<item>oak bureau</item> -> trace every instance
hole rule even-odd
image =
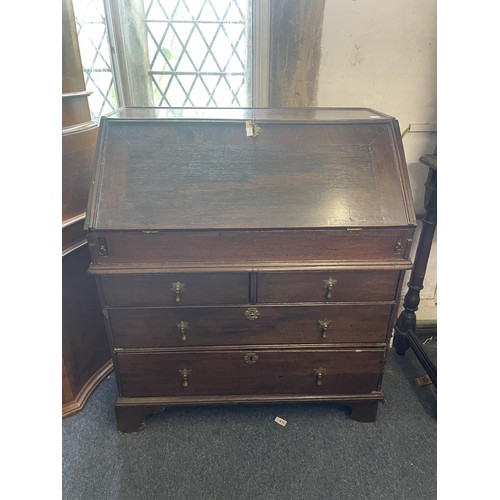
[[[404,272],[411,268],[409,254],[415,227],[414,209],[398,123],[394,118],[370,109],[314,108],[262,109],[179,109],[122,108],[101,119],[86,224],[92,261],[89,272],[96,277],[110,342],[119,394],[115,407],[119,431],[132,433],[143,427],[146,416],[170,406],[240,403],[302,402],[336,402],[350,407],[352,419],[374,422],[383,394],[381,387],[386,354],[395,319]]]

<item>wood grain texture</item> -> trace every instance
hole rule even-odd
[[[92,264],[89,272],[97,277],[116,372],[119,397],[116,404],[117,427],[124,432],[136,432],[149,413],[180,404],[234,404],[255,402],[336,401],[350,406],[355,420],[375,420],[387,350],[405,270],[410,269],[409,251],[416,226],[401,142],[396,141],[397,122],[389,116],[367,109],[251,109],[225,110],[126,108],[102,120],[86,221]],[[252,136],[246,136],[245,120],[253,120]]]
[[[63,359],[62,364],[62,401],[63,405],[71,404],[74,400],[74,396],[70,381],[69,380],[66,368]]]
[[[66,135],[62,135],[62,217],[63,221],[70,219],[85,213],[91,181],[92,166],[94,151],[98,130],[96,126],[78,133]]]
[[[302,395],[298,394],[244,395],[230,395],[223,398],[211,396],[150,397],[132,398],[118,397],[115,406],[115,412],[118,430],[124,433],[136,433],[146,428],[146,418],[151,415],[159,413],[167,408],[178,406],[234,404],[316,403],[334,403],[351,408],[351,417],[355,420],[362,422],[373,422],[376,417],[378,404],[384,400],[383,392],[379,391],[372,391],[367,395],[354,394],[350,395]]]
[[[257,138],[246,137],[244,123],[155,121],[127,122],[108,120],[105,138],[96,163],[100,166],[106,157],[106,169],[99,169],[94,204],[96,209],[87,222],[91,229],[166,229],[299,228],[405,226],[408,221],[392,140],[382,141],[379,137],[392,135],[389,124],[367,122],[358,124],[284,123],[260,123],[262,130]],[[374,161],[372,147],[374,140],[377,145],[377,156],[384,155],[385,161]],[[355,185],[358,193],[355,197],[350,195]]]
[[[62,5],[62,202],[62,311],[61,334],[63,372],[62,377],[62,415],[66,417],[82,410],[90,394],[112,368],[109,349],[95,280],[87,275],[90,257],[83,227],[91,177],[93,154],[98,130],[97,124],[90,122],[90,113],[87,100],[90,93],[85,88],[73,8],[71,0],[63,0]],[[46,329],[49,325],[40,324],[40,329]]]
[[[391,304],[378,304],[370,305],[363,304],[275,306],[257,306],[259,317],[255,320],[250,320],[244,315],[250,306],[220,307],[152,308],[129,308],[109,309],[108,313],[115,347],[119,349],[129,348],[173,347],[186,348],[196,346],[260,345],[279,344],[325,344],[348,343],[362,345],[385,342],[387,324],[392,308]],[[324,333],[318,321],[327,319],[332,323]],[[178,326],[182,322],[188,323],[188,328],[183,336]],[[139,336],[138,331],[144,332]]]
[[[88,234],[89,245],[93,263],[107,266],[118,264],[133,267],[160,267],[218,263],[221,267],[236,264],[252,267],[273,262],[285,264],[295,262],[347,264],[349,262],[364,261],[373,265],[381,265],[387,261],[394,265],[399,260],[402,266],[409,260],[406,252],[398,250],[398,244],[405,246],[407,241],[413,237],[414,227],[405,228],[365,228],[361,230],[336,229],[322,230],[295,230],[237,231],[233,230],[215,231],[160,231],[156,232],[130,231],[94,231]],[[99,238],[105,238],[108,251],[106,256],[99,255],[98,247]]]
[[[316,106],[318,79],[321,54],[321,39],[324,9],[324,0],[273,0],[270,4],[270,31],[269,106],[273,107],[302,106]]]
[[[111,358],[95,280],[87,274],[86,270],[91,260],[86,246],[82,246],[62,258],[62,353],[68,379],[75,397],[80,392],[87,382]]]
[[[326,348],[314,350],[274,350],[201,352],[187,351],[175,353],[144,353],[140,354],[118,353],[117,357],[122,389],[121,397],[131,397],[138,396],[147,397],[192,395],[286,394],[365,394],[378,389],[377,384],[383,356],[383,349],[353,349],[335,350]],[[322,380],[322,384],[318,386],[314,371],[320,367],[326,370]],[[185,368],[191,370],[187,386],[183,386],[183,378],[179,371]],[[245,355],[254,353],[259,358],[253,365],[245,361]]]
[[[212,304],[248,304],[254,293],[250,288],[251,283],[248,273],[219,272],[215,273],[183,273],[104,275],[99,278],[105,306],[136,307],[207,305]],[[400,272],[393,270],[340,271],[332,268],[324,271],[290,271],[258,272],[256,282],[256,303],[350,302],[365,301],[394,301]],[[336,281],[328,299],[325,283],[330,277]],[[173,284],[178,282],[184,285],[178,297],[173,288]]]
[[[114,306],[177,306],[208,304],[249,303],[249,280],[248,273],[170,273],[161,275],[102,276],[100,280],[105,305]],[[181,282],[184,286],[177,303],[177,295],[172,289],[172,283]]]
[[[62,95],[62,127],[65,128],[74,126],[82,123],[89,122],[91,118],[88,102],[88,97],[91,92],[86,92],[72,93],[67,93]]]
[[[71,0],[62,0],[62,93],[85,91],[85,86],[82,68],[81,64],[80,51],[74,15],[73,5]]]
[[[62,418],[66,418],[76,414],[81,411],[82,411],[89,398],[103,380],[110,375],[113,370],[113,364],[110,358],[101,368],[97,369],[89,379],[85,383],[78,393],[79,394],[74,395],[63,390],[63,397]],[[68,393],[73,396],[69,400],[65,397]]]
[[[258,293],[257,302],[267,303],[298,302],[329,302],[382,301],[393,301],[395,297],[395,292],[399,276],[399,271],[338,271],[333,267],[330,271],[299,271],[291,273],[286,271],[278,272],[262,272],[258,274]],[[327,298],[328,291],[325,287],[325,282],[331,277],[336,283],[331,291],[331,299]]]

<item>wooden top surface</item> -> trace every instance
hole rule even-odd
[[[125,107],[117,110],[107,115],[105,119],[112,120],[213,120],[243,121],[251,119],[261,121],[282,121],[341,122],[365,120],[374,122],[392,120],[390,116],[368,108],[280,108],[276,109],[268,108],[179,108]]]
[[[269,109],[182,109],[181,116],[169,117],[175,110],[147,108],[121,109],[102,121],[96,155],[95,178],[90,198],[86,226],[91,229],[127,230],[280,229],[303,228],[403,226],[415,224],[413,208],[398,125],[394,118],[366,109],[331,109],[319,108],[275,110]],[[247,136],[245,122],[250,116],[260,128],[260,133],[255,137]]]

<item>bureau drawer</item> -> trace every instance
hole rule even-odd
[[[358,344],[381,343],[385,342],[392,306],[387,304],[375,305],[350,305],[279,306],[239,307],[136,308],[110,309],[108,315],[116,348],[205,346],[222,345],[246,345],[346,343]]]
[[[276,350],[248,351],[244,350],[226,351],[190,351],[170,353],[118,353],[117,358],[122,397],[144,397],[254,394],[362,394],[377,390],[383,365],[384,353],[383,349],[366,349]]]
[[[173,306],[213,304],[237,304],[249,302],[249,274],[245,273],[219,272],[221,273],[178,273],[119,275],[105,275],[100,277],[101,287],[105,304],[111,306],[143,306],[147,307],[164,306]]]
[[[399,271],[395,270],[366,270],[342,271],[333,270],[329,271],[258,272],[257,301],[261,303],[308,302],[347,302],[370,301],[394,301],[398,285]]]

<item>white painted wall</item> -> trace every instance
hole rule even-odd
[[[318,106],[340,106],[369,107],[396,117],[403,132],[410,124],[437,123],[436,58],[436,0],[325,0],[325,6],[318,91]],[[435,132],[409,132],[404,136],[403,141],[417,215],[423,215],[423,197],[427,168],[418,161],[420,156],[434,151],[437,138]],[[425,313],[425,319],[436,319],[436,311],[425,307],[434,302],[437,281],[436,242],[431,255],[422,292],[420,320]]]

